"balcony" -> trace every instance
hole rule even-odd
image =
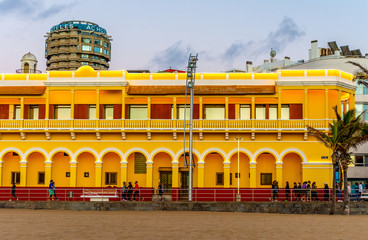
[[[33,131],[36,130],[94,130],[140,130],[144,131],[148,130],[163,131],[182,130],[184,126],[184,121],[167,119],[163,120],[158,119],[144,120],[133,120],[129,119],[119,120],[107,120],[103,119],[97,120],[86,120],[82,119],[70,120],[60,120],[52,119],[44,120],[0,120],[0,131],[29,130]],[[288,131],[293,131],[306,132],[307,125],[318,129],[327,129],[328,121],[324,120],[193,120],[193,131],[265,131],[269,132]],[[189,120],[186,120],[186,124],[189,125]]]

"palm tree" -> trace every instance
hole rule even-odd
[[[343,115],[343,120],[337,113],[337,121],[341,122],[346,130],[343,134],[344,141],[341,143],[341,147],[338,149],[340,158],[339,167],[342,171],[344,176],[343,175],[344,185],[344,201],[343,214],[350,214],[349,203],[349,195],[347,191],[348,187],[347,174],[348,170],[348,166],[353,162],[351,157],[352,153],[349,151],[353,149],[357,150],[358,146],[360,145],[367,141],[368,141],[368,124],[363,121],[362,118],[364,116],[364,112],[359,115],[355,118],[355,110],[351,110]]]
[[[359,85],[363,85],[367,87],[368,89],[368,79],[367,81],[368,75],[368,69],[364,67],[360,64],[356,62],[350,61],[346,62],[349,63],[353,65],[358,67],[359,69],[355,74],[357,77],[357,82]]]
[[[347,188],[347,183],[346,179],[347,173],[347,167],[350,163],[350,159],[351,159],[349,151],[350,148],[355,148],[364,142],[364,137],[360,136],[362,135],[361,131],[364,125],[361,119],[362,113],[356,119],[355,114],[355,110],[350,110],[342,115],[344,116],[342,118],[337,110],[337,105],[333,108],[336,115],[336,119],[331,123],[329,123],[329,131],[325,132],[312,127],[308,126],[308,132],[315,137],[333,152],[331,156],[333,167],[333,187],[331,207],[330,214],[334,214],[335,210],[336,202],[336,180],[335,176],[336,168],[340,167],[345,168],[344,175],[344,184],[346,190]],[[348,199],[348,194],[345,195],[344,201]]]

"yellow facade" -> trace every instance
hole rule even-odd
[[[155,188],[161,180],[170,188],[186,188],[188,170],[182,155],[184,150],[183,120],[177,119],[181,111],[179,107],[184,103],[185,74],[148,73],[135,74],[124,71],[95,71],[87,66],[75,72],[49,72],[45,74],[0,74],[0,110],[4,112],[0,120],[0,186],[11,186],[11,180],[16,181],[16,174],[20,174],[19,185],[24,186],[46,186],[52,178],[58,187],[94,187],[121,186],[123,182],[138,181],[141,187]],[[266,74],[220,73],[196,73],[195,101],[194,138],[193,148],[195,163],[193,182],[194,188],[237,188],[236,173],[240,173],[239,184],[241,188],[255,188],[270,187],[269,180],[278,180],[280,187],[284,187],[286,182],[316,181],[318,186],[333,182],[329,150],[307,133],[306,127],[310,126],[326,130],[333,115],[332,105],[353,107],[355,86],[352,75],[336,70],[290,70]],[[144,119],[133,119],[133,106],[141,107],[147,112]],[[211,119],[211,107],[216,107],[225,114],[219,119]],[[31,118],[32,106],[38,106],[38,118]],[[239,148],[234,137],[242,137]],[[65,112],[70,115],[66,118],[61,117]]]

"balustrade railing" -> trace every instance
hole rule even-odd
[[[158,189],[148,188],[140,188],[138,194],[133,193],[135,190],[123,192],[121,188],[114,187],[106,188],[57,188],[51,197],[48,187],[17,187],[15,192],[12,192],[11,188],[7,187],[0,187],[0,201],[135,201],[188,201],[188,189],[163,189],[162,193]],[[192,193],[193,195],[193,201],[200,202],[227,202],[231,201],[254,202],[281,201],[298,202],[331,201],[332,197],[332,189],[285,189],[257,188],[242,188],[238,189],[230,188],[194,188]],[[363,201],[368,199],[368,192],[364,191],[363,193],[353,192],[350,195],[351,201]],[[340,191],[336,197],[336,201],[341,202],[344,198],[344,191]]]
[[[23,120],[0,120],[0,129],[14,130],[19,129],[97,129],[143,129],[184,129],[184,120],[170,119],[133,120],[131,119],[110,119],[112,120],[103,119],[91,120],[87,119],[65,120],[51,119],[47,120],[43,119],[37,120],[32,120],[27,119]],[[324,129],[328,127],[329,120],[310,119],[306,120],[204,120],[195,119],[193,122],[193,128],[196,130],[204,129],[205,130],[254,130],[288,130],[301,129],[305,130],[309,126],[320,129]],[[189,120],[186,120],[186,124],[189,129]]]

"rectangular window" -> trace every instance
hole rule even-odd
[[[130,119],[147,119],[147,105],[130,105],[129,109],[129,113]]]
[[[88,108],[88,119],[93,120],[97,119],[96,118],[96,105],[89,105]]]
[[[38,184],[45,184],[45,172],[38,172]]]
[[[92,66],[99,66],[99,64],[97,63],[92,63]]]
[[[284,120],[289,120],[290,118],[290,106],[287,104],[282,104],[281,107],[281,119]]]
[[[255,111],[256,110],[255,114],[256,112],[256,119],[258,120],[262,120],[266,119],[266,105],[262,104],[257,104],[256,107]]]
[[[58,119],[63,120],[71,119],[71,109],[70,105],[55,105],[54,108],[54,119]]]
[[[92,59],[99,60],[99,57],[95,56],[92,56]]]
[[[137,174],[146,174],[146,159],[144,155],[141,153],[138,152],[134,153],[134,173]]]
[[[117,172],[106,172],[105,175],[105,185],[117,185]]]
[[[113,116],[114,116],[113,113],[114,112],[113,105],[104,105],[103,108],[103,119],[114,119]]]
[[[368,95],[368,88],[365,86],[361,84],[357,84],[357,88],[356,93],[358,95]]]
[[[261,185],[272,185],[272,173],[261,173],[260,177],[261,179]]]
[[[89,65],[89,63],[87,62],[81,62],[81,65]]]
[[[92,47],[91,49],[91,46],[86,45],[82,45],[82,51],[91,51]]]
[[[355,162],[355,167],[368,167],[368,155],[357,155],[359,156],[354,156],[355,159],[354,164]]]
[[[109,55],[109,51],[105,49],[104,52],[105,55]]]
[[[207,104],[209,105],[205,105],[205,119],[212,120],[224,120],[225,118],[225,106],[223,105]]]
[[[187,104],[186,109],[184,104],[179,104],[181,105],[177,105],[177,108],[176,119],[183,120],[185,115],[185,119],[188,120],[190,119],[190,105],[188,105]],[[173,110],[172,113],[173,115]]]
[[[30,105],[29,108],[29,114],[28,118],[31,119],[35,120],[39,119],[39,106],[37,105]]]
[[[224,185],[224,173],[222,172],[217,172],[216,175],[216,185]]]
[[[81,58],[84,59],[88,59],[89,57],[89,55],[87,54],[81,54]]]
[[[107,48],[109,47],[109,43],[105,42],[104,43],[104,47]]]
[[[11,183],[20,184],[20,172],[11,172]]]
[[[21,106],[19,105],[14,105],[14,115],[13,119],[20,119],[21,115]]]
[[[95,45],[102,45],[102,41],[100,40],[95,39],[94,42]]]
[[[82,38],[82,42],[85,43],[91,43],[91,39],[89,38]]]
[[[240,105],[240,119],[243,120],[250,120],[251,118],[251,108],[250,104],[244,104]]]
[[[268,119],[273,120],[277,120],[278,112],[277,114],[278,110],[278,105],[274,104],[270,104],[269,107],[269,115]]]
[[[98,53],[102,53],[102,48],[98,47],[94,47],[94,52]]]

